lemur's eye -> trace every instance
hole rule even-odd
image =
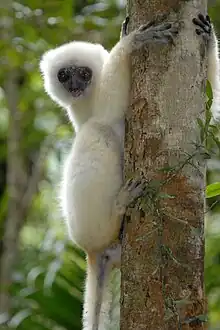
[[[63,83],[69,80],[70,76],[70,72],[69,69],[65,68],[63,68],[59,70],[57,74],[58,79],[60,83]]]
[[[78,70],[79,73],[81,77],[82,77],[84,81],[89,81],[91,79],[92,75],[92,70],[90,68],[86,67],[79,67]]]

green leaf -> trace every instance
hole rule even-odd
[[[204,130],[204,125],[203,121],[199,118],[197,118],[197,122],[201,129],[202,127]]]
[[[214,137],[212,137],[218,148],[220,151],[220,142],[218,137],[212,136]]]
[[[210,123],[212,116],[212,112],[211,114],[210,108],[206,110],[206,114],[205,127],[205,131],[207,134],[207,130]]]
[[[214,197],[220,195],[220,182],[216,182],[214,183],[213,183],[207,186],[206,189],[206,198],[209,198]]]
[[[213,95],[211,83],[207,80],[206,91],[206,92],[208,99],[212,99],[211,100],[213,99]]]
[[[164,167],[159,169],[158,171],[161,172],[168,173],[172,171],[173,171],[173,167],[169,166],[164,166]]]
[[[165,199],[173,199],[177,196],[173,195],[172,195],[164,193],[159,193],[158,196],[158,198]]]
[[[197,122],[200,128],[200,137],[202,143],[204,141],[205,133],[204,125],[203,121],[199,118],[197,118]]]
[[[200,314],[202,315],[198,315],[197,317],[200,321],[205,322],[209,321],[208,320],[208,315],[206,314]]]
[[[209,99],[206,103],[206,111],[209,111],[211,107],[212,103],[212,99]]]

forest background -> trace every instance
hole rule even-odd
[[[0,6],[0,62],[1,66],[0,75],[0,261],[1,273],[0,280],[7,275],[9,279],[10,293],[5,311],[10,311],[11,318],[7,322],[7,312],[0,316],[0,329],[65,330],[81,330],[81,318],[85,265],[84,254],[70,243],[67,236],[66,229],[57,201],[63,162],[71,146],[74,133],[64,111],[54,104],[44,92],[39,69],[39,61],[45,51],[70,40],[83,40],[102,43],[108,50],[118,41],[121,24],[125,16],[125,1],[121,0],[90,1],[80,0],[31,0],[11,1],[7,0],[8,11]],[[209,212],[206,213],[206,238],[205,281],[209,304],[210,330],[220,329],[220,200],[218,196],[208,200]],[[207,184],[220,181],[220,155],[217,151],[208,163]],[[209,13],[215,26],[217,35],[220,35],[220,0],[211,2]],[[9,249],[3,249],[4,238],[9,242]]]

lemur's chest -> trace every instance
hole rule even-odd
[[[106,171],[106,167],[111,173],[112,169],[114,172],[114,167],[121,166],[122,158],[122,149],[121,142],[118,136],[112,128],[108,126],[95,122],[91,122],[90,124],[84,125],[83,129],[77,135],[75,140],[73,146],[71,153],[71,166],[77,171],[85,171],[91,169],[95,169],[101,171]]]

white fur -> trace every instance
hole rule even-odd
[[[109,245],[113,239],[115,239],[120,228],[120,219],[112,213],[112,206],[122,183],[121,147],[117,137],[111,127],[96,122],[91,119],[84,124],[76,136],[71,153],[65,165],[64,172],[64,179],[62,195],[62,203],[70,235],[74,242],[78,244],[83,250],[89,252],[100,251]]]
[[[130,80],[128,57],[129,53],[128,48],[131,37],[129,35],[114,47],[110,54],[100,45],[81,42],[71,42],[48,52],[44,54],[40,64],[40,68],[43,75],[45,89],[54,101],[66,108],[76,131],[76,135],[71,152],[65,164],[63,186],[61,195],[64,215],[66,219],[70,235],[75,242],[87,252],[99,251],[110,244],[117,234],[115,230],[119,230],[120,220],[114,218],[113,205],[122,183],[122,166],[124,127],[124,113],[128,105],[128,99]],[[72,64],[78,66],[87,66],[91,68],[93,73],[91,86],[78,98],[73,98],[58,81],[57,76],[59,69]],[[119,76],[124,78],[118,80]]]
[[[40,66],[44,79],[45,89],[54,101],[66,109],[76,131],[76,136],[69,156],[65,164],[63,182],[61,195],[63,212],[66,219],[69,233],[74,242],[87,252],[88,256],[95,255],[111,244],[117,236],[120,227],[121,215],[117,213],[117,196],[123,181],[122,172],[123,145],[124,135],[124,114],[128,106],[130,83],[129,55],[134,32],[120,41],[109,54],[101,45],[79,42],[71,42],[48,52],[43,56]],[[89,66],[93,72],[92,83],[81,97],[74,99],[62,86],[57,79],[57,73],[60,68],[71,65]],[[91,330],[94,323],[94,310],[96,302],[97,267],[89,262],[88,266],[84,310],[84,330]],[[208,77],[213,87],[214,98],[219,94],[219,63],[216,38],[214,45],[209,49],[209,58]],[[101,310],[107,313],[105,309],[108,304],[108,295],[106,291],[104,295],[105,299]],[[219,103],[214,100],[212,110],[219,114]],[[104,330],[103,317],[98,330]]]
[[[48,51],[43,56],[40,63],[40,69],[43,75],[45,89],[49,96],[58,104],[67,110],[69,117],[72,122],[76,132],[78,132],[82,124],[83,124],[93,115],[94,107],[94,97],[96,88],[100,83],[101,72],[104,61],[108,58],[109,54],[100,44],[92,44],[84,42],[70,42],[59,47]],[[87,89],[85,94],[75,100],[61,85],[57,78],[57,72],[66,65],[89,66],[93,71],[93,77],[91,86]]]
[[[213,31],[212,40],[210,40],[210,44],[208,48],[208,70],[207,77],[210,82],[212,87],[213,97],[213,101],[211,109],[213,116],[213,118],[217,121],[219,121],[220,117],[220,67],[219,58],[218,41],[214,32],[214,27],[212,26]]]
[[[129,45],[129,37],[127,41],[117,44],[110,54],[100,45],[78,42],[72,42],[45,53],[40,64],[40,68],[43,75],[45,90],[53,100],[66,109],[75,129],[76,135],[70,154],[64,166],[61,196],[63,213],[66,220],[70,237],[77,244],[90,256],[98,253],[108,246],[117,238],[121,223],[121,215],[117,211],[117,197],[123,181],[122,168],[124,129],[124,113],[128,105],[128,99],[130,80],[128,57],[129,53],[126,49]],[[59,69],[69,65],[86,66],[91,68],[93,73],[92,82],[87,90],[81,97],[75,99],[62,87],[57,78],[57,73]],[[91,330],[94,322],[94,313],[96,300],[97,266],[88,262],[87,276],[85,292],[83,330]],[[104,330],[108,320],[108,313],[111,296],[109,291],[105,289],[101,312],[99,330]]]

